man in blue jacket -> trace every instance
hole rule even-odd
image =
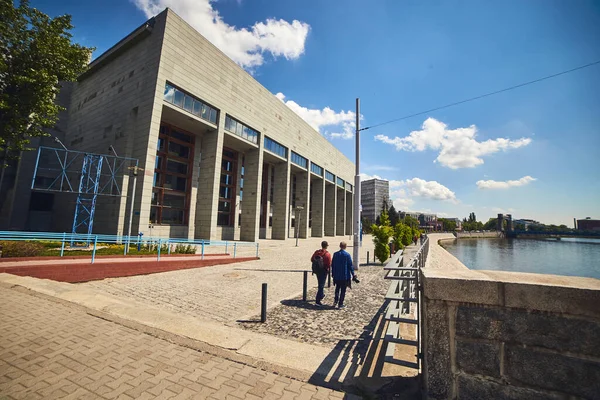
[[[340,250],[334,253],[332,263],[332,276],[336,287],[335,291],[334,306],[339,306],[339,309],[344,308],[344,301],[346,289],[350,284],[352,279],[355,275],[350,254],[345,250],[347,246],[345,242],[340,242]]]

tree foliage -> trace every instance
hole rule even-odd
[[[393,227],[398,223],[399,219],[399,215],[394,206],[392,205],[389,209],[388,214],[390,222],[390,225]]]
[[[443,226],[443,230],[449,232],[455,231],[457,227],[457,225],[456,221],[443,218],[439,218],[438,221],[442,222]]]
[[[0,0],[0,146],[5,156],[28,150],[27,145],[31,137],[46,136],[45,129],[54,127],[58,114],[63,108],[55,104],[54,100],[60,89],[60,82],[73,81],[86,69],[86,65],[93,50],[71,42],[71,16],[65,15],[52,18],[30,6],[28,0],[22,0],[17,8],[12,0]]]
[[[389,242],[391,237],[393,233],[393,229],[391,228],[389,218],[386,211],[384,210],[379,217],[380,222],[379,225],[373,224],[371,227],[373,237],[373,241],[375,245],[374,256],[382,263],[388,259],[390,255]]]

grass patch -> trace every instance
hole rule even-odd
[[[2,246],[2,258],[25,257],[52,256],[60,256],[62,243],[49,241],[0,241],[0,246]],[[125,246],[126,245],[99,243],[97,245],[96,255],[123,255]],[[128,255],[155,255],[159,252],[157,244],[143,245],[138,252],[137,244],[133,244],[129,246]],[[171,254],[196,254],[196,246],[179,244],[171,248]],[[63,256],[91,256],[93,251],[89,249],[73,250],[66,247]],[[161,254],[168,254],[168,245],[161,245]]]

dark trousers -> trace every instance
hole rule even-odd
[[[318,282],[318,290],[316,296],[316,300],[317,304],[319,302],[325,297],[324,292],[324,288],[328,274],[327,273],[324,273],[320,274],[316,274],[316,275]]]
[[[335,284],[336,288],[335,291],[335,295],[334,302],[341,306],[343,305],[346,291],[347,283],[346,281],[336,281]]]

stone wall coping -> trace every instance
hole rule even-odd
[[[600,280],[592,278],[516,272],[471,270],[461,264],[464,268],[458,268],[456,264],[457,259],[440,246],[436,237],[430,234],[431,246],[426,266],[422,271],[424,277],[425,295],[429,300],[435,300],[493,305],[539,311],[562,313],[596,318],[600,318]]]

